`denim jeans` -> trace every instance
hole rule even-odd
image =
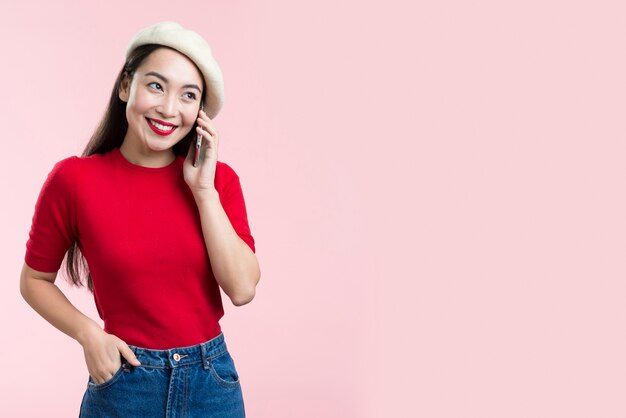
[[[134,366],[121,356],[122,365],[109,380],[100,384],[94,383],[90,374],[80,409],[80,418],[139,418],[143,417],[158,418],[243,418],[245,414],[241,385],[235,365],[225,343],[223,332],[215,337],[198,345],[162,350],[155,350],[129,345],[140,362],[141,366]]]

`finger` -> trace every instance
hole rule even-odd
[[[203,155],[210,150],[215,150],[217,147],[217,138],[206,134],[207,133],[203,133],[202,136],[203,140],[202,138],[203,145],[206,144],[206,146],[202,148],[204,149],[204,153],[201,152]],[[205,132],[205,131],[200,130],[199,132]]]
[[[217,131],[212,124],[212,123],[207,121],[200,118],[199,119],[200,123],[198,125],[200,126],[207,132],[212,136],[216,136],[218,135]]]
[[[123,343],[118,346],[120,352],[125,359],[130,363],[135,366],[140,366],[141,364],[135,355],[133,351],[127,344]]]
[[[102,377],[98,383],[99,384],[101,384],[109,380],[113,377],[113,373],[108,373],[103,377]]]
[[[92,377],[93,381],[97,384],[99,384],[103,383],[111,378],[115,372],[104,371],[105,372],[93,374]],[[120,367],[118,366],[117,366],[115,371]]]
[[[207,138],[211,140],[211,143],[216,149],[218,144],[219,138],[219,134],[217,130],[211,120],[207,117],[208,121],[204,120],[203,119],[204,126],[203,124],[203,129],[204,131],[209,133],[211,135]]]
[[[212,146],[214,142],[215,138],[215,137],[210,134],[211,133],[207,131],[198,126],[197,131],[201,136],[202,134],[203,142],[206,140]]]
[[[201,109],[201,115],[209,121],[213,121],[212,120],[208,115],[204,109]]]

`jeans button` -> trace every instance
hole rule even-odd
[[[175,361],[179,361],[181,357],[178,353],[175,353],[173,356],[173,357]]]

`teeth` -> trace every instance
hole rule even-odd
[[[162,130],[167,131],[171,130],[175,128],[174,126],[166,126],[158,123],[152,120],[150,120],[150,123],[155,126],[159,129]]]

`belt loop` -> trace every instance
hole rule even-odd
[[[203,367],[205,370],[209,368],[210,362],[209,356],[208,353],[207,343],[206,342],[201,344],[201,352]]]

